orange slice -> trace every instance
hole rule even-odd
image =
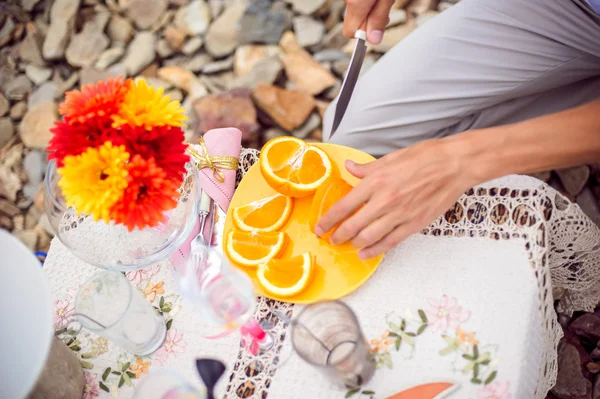
[[[289,218],[291,214],[293,206],[293,200],[289,197],[279,194],[273,196],[252,202],[246,205],[234,208],[232,215],[234,223],[238,229],[246,231],[261,231],[265,232],[276,231],[283,227]]]
[[[273,259],[266,263],[261,264],[258,268],[256,276],[259,282],[267,292],[280,297],[289,297],[297,294],[304,290],[309,284],[314,273],[314,257],[308,252],[303,254],[289,259]]]
[[[337,202],[349,193],[353,187],[340,177],[332,176],[317,189],[313,198],[309,212],[309,225],[312,233],[316,225],[323,215]],[[335,226],[327,233],[320,237],[328,240],[330,236],[341,223]]]
[[[303,140],[290,136],[283,136],[271,140],[262,147],[260,158],[260,167],[262,175],[268,184],[279,193],[292,197],[300,198],[312,195],[333,173],[334,166],[325,152],[317,147],[306,144]]]
[[[250,267],[254,267],[267,262],[281,253],[284,248],[287,241],[287,235],[282,232],[249,232],[238,230],[232,230],[228,233],[225,250],[231,261],[237,264]]]

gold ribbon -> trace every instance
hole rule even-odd
[[[198,140],[199,145],[200,145],[204,155],[201,154],[189,144],[188,149],[190,154],[197,162],[198,169],[208,168],[212,170],[214,178],[221,183],[225,182],[225,177],[221,169],[233,170],[237,170],[238,166],[238,158],[231,156],[209,156],[205,141],[201,136]]]

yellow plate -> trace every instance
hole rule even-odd
[[[309,251],[316,256],[316,265],[314,278],[307,288],[296,296],[283,298],[269,294],[257,282],[255,269],[238,266],[252,278],[258,294],[277,300],[295,303],[311,303],[319,301],[338,299],[349,294],[359,288],[374,272],[381,261],[383,256],[363,261],[358,256],[358,251],[349,243],[339,246],[331,246],[324,240],[320,239],[309,229],[308,220],[310,206],[313,196],[306,198],[294,199],[294,209],[287,223],[280,231],[286,232],[290,239],[288,244],[280,258],[288,258]],[[232,210],[236,207],[244,205],[256,200],[270,196],[276,193],[266,182],[262,176],[258,161],[247,173],[237,189],[230,204],[225,223],[224,238],[233,227]],[[355,185],[360,181],[348,173],[344,165],[347,158],[359,163],[374,161],[373,157],[361,151],[351,148],[333,144],[315,144],[325,151],[336,165],[342,176],[350,185]],[[224,239],[223,245],[227,245]]]

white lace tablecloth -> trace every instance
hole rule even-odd
[[[477,187],[464,195],[453,208],[418,235],[412,237],[387,255],[376,273],[365,285],[344,300],[356,311],[367,338],[380,340],[387,329],[394,340],[387,348],[379,344],[377,356],[380,367],[374,380],[355,397],[383,398],[414,385],[445,380],[460,387],[452,397],[544,398],[556,379],[556,346],[561,334],[554,312],[553,293],[560,296],[560,311],[591,310],[600,300],[600,232],[578,207],[538,180],[520,176],[510,176]],[[80,284],[98,270],[75,257],[55,238],[44,265],[49,277],[55,298],[55,324],[57,333],[81,359],[86,378],[85,398],[106,397],[131,398],[137,379],[161,368],[176,369],[193,384],[201,385],[193,364],[196,357],[216,357],[227,363],[229,376],[221,380],[217,388],[218,396],[228,398],[343,398],[348,393],[335,388],[293,354],[278,370],[279,355],[287,357],[287,324],[274,315],[273,310],[292,315],[300,306],[259,298],[256,319],[268,318],[274,323],[275,349],[256,359],[241,348],[238,333],[216,340],[202,338],[213,333],[180,297],[169,261],[126,275],[167,320],[169,329],[165,343],[153,356],[139,358],[86,331],[71,331],[74,296]],[[258,153],[253,150],[242,150],[238,180],[257,159]],[[436,309],[452,310],[457,318],[445,321],[436,319]],[[396,337],[403,337],[397,350]]]

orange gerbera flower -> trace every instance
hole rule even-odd
[[[131,231],[136,227],[141,229],[154,226],[165,220],[165,212],[175,207],[177,203],[179,184],[170,179],[162,168],[158,167],[153,158],[146,160],[139,155],[135,155],[130,161],[126,168],[128,173],[128,184],[124,191],[123,196],[113,206],[110,212],[111,219],[118,223],[124,224]]]
[[[99,123],[103,124],[106,119],[110,120],[112,116],[118,112],[119,108],[132,84],[131,78],[123,81],[121,77],[116,79],[110,78],[105,82],[101,80],[95,84],[82,85],[81,91],[75,90],[65,93],[65,101],[59,106],[59,113],[64,116],[65,121],[70,124],[75,123]]]

